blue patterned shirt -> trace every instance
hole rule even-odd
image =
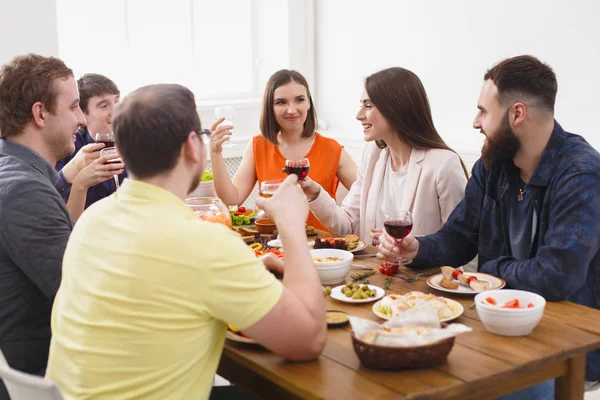
[[[59,174],[58,178],[55,183],[55,186],[59,193],[66,203],[69,198],[72,184],[67,182],[62,172],[62,168],[68,163],[83,146],[95,142],[90,135],[86,127],[79,129],[76,135],[75,150],[71,155],[57,162],[55,167]],[[114,178],[88,188],[85,206],[85,209],[95,202],[114,193],[116,189]],[[124,169],[124,173],[119,175],[119,180],[121,184],[127,176],[127,171]]]
[[[490,171],[485,168],[479,159],[472,170],[472,176],[467,185],[464,199],[455,209],[442,229],[436,233],[419,239],[419,252],[411,266],[417,268],[446,265],[459,266],[468,263],[475,255],[479,255],[479,271],[503,278],[509,287],[538,293],[550,301],[566,300],[598,309],[600,304],[600,154],[581,137],[564,131],[555,120],[553,132],[532,177],[529,182],[527,190],[536,199],[537,227],[529,258],[519,261],[512,254],[509,230],[510,195],[515,194],[510,188],[511,180],[519,171],[512,161]],[[600,352],[596,351],[588,354],[586,380],[600,380]]]

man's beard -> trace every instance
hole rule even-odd
[[[203,171],[203,168],[199,168],[199,171],[194,175],[193,179],[190,184],[189,191],[188,189],[188,194],[192,192],[199,186]]]
[[[501,165],[508,161],[512,160],[520,148],[521,146],[520,142],[511,127],[509,121],[509,115],[507,111],[499,127],[492,137],[486,134],[487,140],[487,144],[483,145],[481,158],[486,169],[491,170],[496,167]]]

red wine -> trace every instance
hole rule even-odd
[[[298,180],[302,180],[306,178],[308,174],[310,166],[292,165],[288,165],[285,167],[285,171],[288,175],[293,173],[297,175],[298,176]]]
[[[119,158],[115,159],[112,159],[105,162],[104,165],[114,164],[121,163],[121,159]]]
[[[110,141],[100,140],[96,142],[99,143],[104,143],[105,145],[105,147],[103,148],[115,147],[115,141]]]
[[[398,240],[402,239],[410,233],[412,229],[412,223],[406,221],[398,220],[393,220],[389,221],[385,221],[384,224],[385,229],[388,234]]]

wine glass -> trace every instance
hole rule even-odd
[[[410,211],[400,210],[401,211],[386,212],[385,215],[384,227],[387,233],[394,238],[397,245],[411,232],[413,225],[413,220]],[[388,263],[395,265],[399,265],[406,261],[401,256]]]
[[[280,179],[278,180],[267,180],[260,183],[259,190],[259,195],[262,197],[268,198],[272,197],[282,183],[284,181]]]
[[[306,158],[299,160],[285,160],[285,171],[288,175],[293,173],[298,176],[298,181],[302,181],[307,177],[310,167],[310,161]]]
[[[100,150],[100,157],[108,156],[110,157],[117,156],[117,158],[114,158],[107,161],[103,164],[106,165],[119,163],[121,162],[121,158],[120,158],[117,150],[114,146],[112,147],[106,147]],[[118,174],[113,176],[113,177],[115,181],[116,189],[118,190],[120,186],[119,181]]]
[[[95,141],[98,143],[104,143],[106,148],[112,147],[113,149],[115,146],[115,136],[113,132],[109,132],[105,133],[96,133],[95,137]]]
[[[279,180],[269,180],[261,182],[259,186],[259,196],[266,198],[269,198],[273,196],[283,182],[280,178]],[[268,242],[267,245],[273,247],[282,247],[281,239],[279,233],[276,239]]]
[[[219,198],[213,197],[196,197],[192,198],[186,198],[185,203],[201,220],[206,221],[225,224],[227,226],[231,228],[232,226],[232,222],[231,215],[228,208]]]
[[[233,133],[234,120],[235,114],[234,108],[231,106],[224,106],[215,108],[215,115],[217,119],[224,118],[224,121],[218,125],[231,125],[232,127],[230,131]],[[229,141],[228,139],[223,145],[224,148],[230,148],[236,146]]]

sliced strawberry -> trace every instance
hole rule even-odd
[[[496,305],[497,303],[495,299],[491,297],[487,297],[486,300],[489,304]]]
[[[520,308],[519,300],[518,299],[514,299],[509,301],[502,306],[502,308]]]
[[[536,306],[532,303],[528,303],[527,308],[532,308]]]

